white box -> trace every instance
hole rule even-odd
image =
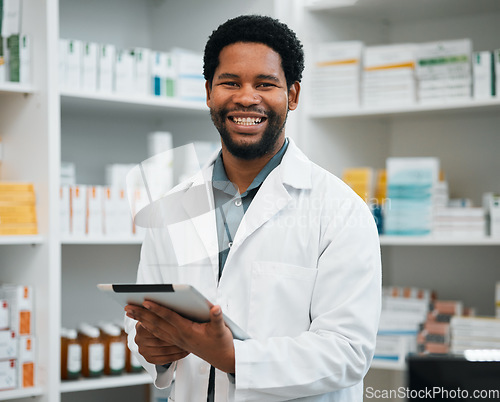
[[[35,338],[31,336],[21,336],[18,341],[18,357],[17,361],[18,367],[18,389],[34,387],[36,383],[36,367],[35,344]]]
[[[151,69],[150,65],[151,61],[151,50],[144,48],[136,48],[133,50],[134,60],[134,93],[141,96],[146,96],[151,94],[151,82],[150,78],[151,74]]]
[[[82,90],[90,92],[96,92],[97,88],[97,78],[98,56],[98,47],[97,43],[91,42],[84,42],[82,48]]]
[[[166,96],[166,82],[168,66],[169,54],[164,52],[155,51],[151,53],[151,78],[152,94],[155,96]]]
[[[60,167],[60,182],[61,186],[74,185],[76,184],[76,168],[74,163],[68,162],[61,162]]]
[[[110,235],[126,237],[133,235],[133,225],[130,208],[126,192],[123,188],[112,187],[105,188],[104,205],[104,225],[105,235],[109,236]]]
[[[61,186],[60,189],[60,233],[62,237],[66,237],[70,235],[71,231],[71,223],[70,206],[71,202],[70,193],[70,186]]]
[[[173,150],[173,145],[172,134],[169,132],[165,132],[160,131],[154,132],[148,134],[147,138],[147,142],[148,158],[153,156],[169,150]]]
[[[114,89],[116,93],[125,94],[132,94],[134,91],[134,56],[130,51],[121,49],[116,51],[115,66],[115,80]]]
[[[10,330],[4,330],[0,331],[0,360],[4,360],[13,359],[17,358],[18,352],[18,339],[14,331],[9,329]]]
[[[23,33],[20,37],[20,83],[27,84],[31,83],[31,40],[29,36]]]
[[[490,199],[489,209],[490,223],[490,235],[493,237],[500,237],[500,195],[493,195]]]
[[[121,189],[127,189],[127,184],[126,179],[128,174],[133,168],[137,166],[136,164],[120,164],[110,164],[105,167],[106,181],[106,185],[113,187],[117,187]]]
[[[103,209],[104,207],[103,202],[104,190],[102,186],[87,186],[87,212],[86,233],[89,235],[98,236],[102,236],[104,232],[103,227]]]
[[[10,306],[11,324],[10,329],[15,332],[18,336],[29,335],[33,335],[34,327],[34,303],[33,288],[30,286],[9,284],[5,284],[0,286],[0,293],[4,299],[7,299]]]
[[[72,40],[68,40],[68,46],[66,50],[66,58],[67,62],[66,69],[66,79],[64,87],[68,89],[75,90],[81,90],[82,52],[82,42],[79,40],[74,40],[70,39]]]
[[[8,37],[12,35],[20,34],[21,12],[21,0],[3,0],[3,14],[1,17],[3,21],[0,36],[4,37]]]
[[[4,390],[15,389],[17,386],[17,366],[15,358],[10,360],[6,360],[0,361],[0,391]]]
[[[206,97],[205,86],[205,82],[203,74],[203,55],[200,53],[184,49],[174,48],[171,53],[174,60],[174,64],[177,72],[176,91],[176,96],[182,99],[196,101],[205,101]]]
[[[78,185],[70,187],[70,221],[71,235],[76,236],[81,236],[85,235],[86,231],[86,211],[87,213],[86,196],[87,186],[83,185]]]
[[[497,49],[493,51],[493,55],[494,61],[493,60],[494,67],[495,87],[495,94],[498,98],[500,95],[500,49]]]
[[[10,308],[8,300],[0,298],[0,330],[5,330],[9,328],[10,328]]]
[[[98,67],[98,81],[97,88],[98,92],[105,93],[112,93],[113,91],[114,70],[115,66],[116,51],[115,46],[108,44],[99,44]]]
[[[474,99],[491,99],[495,93],[494,83],[493,58],[493,53],[488,51],[481,52],[474,52],[472,56],[473,84],[473,95]]]

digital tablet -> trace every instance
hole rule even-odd
[[[123,306],[130,304],[141,306],[146,299],[162,305],[176,312],[182,316],[196,322],[209,322],[209,311],[213,304],[206,299],[200,292],[191,285],[177,284],[97,284],[98,289],[110,295]],[[243,330],[236,325],[233,321],[223,314],[224,321],[233,334],[233,338],[242,340],[251,338]]]

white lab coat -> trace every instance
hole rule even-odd
[[[204,181],[202,173],[176,189],[183,193],[185,220],[149,230],[142,248],[138,276],[139,283],[184,283],[193,285],[215,304],[219,304],[225,313],[251,336],[251,340],[234,340],[236,376],[234,385],[225,372],[216,371],[216,401],[282,401],[286,400],[352,402],[363,401],[363,379],[372,360],[380,311],[381,270],[379,241],[374,221],[365,203],[341,180],[314,164],[291,141],[280,165],[269,174],[246,212],[235,237],[219,283],[216,220],[213,210],[200,215],[204,208],[194,207],[189,192]],[[138,356],[159,388],[170,387],[175,371],[175,381],[172,387],[171,400],[179,402],[206,402],[210,365],[192,354],[170,366],[166,372],[158,374],[154,366]],[[134,321],[127,318],[130,347],[136,352]],[[204,173],[204,178],[211,177],[211,166]],[[207,184],[208,203],[213,199]],[[159,214],[151,214],[157,223]]]

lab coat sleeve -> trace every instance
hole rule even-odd
[[[330,219],[322,231],[317,269],[318,271],[310,307],[311,324],[309,330],[296,337],[277,337],[260,340],[235,341],[236,378],[235,401],[280,401],[327,393],[353,386],[361,382],[369,367],[373,356],[380,312],[381,278],[380,246],[374,221],[365,203],[355,201],[349,211],[339,218]]]
[[[171,385],[176,367],[175,361],[166,371],[158,372],[156,366],[146,361],[144,357],[139,353],[138,346],[135,341],[136,331],[136,325],[137,321],[125,316],[124,322],[124,326],[128,336],[128,347],[152,378],[155,385],[159,388],[166,388]],[[158,256],[154,255],[154,249],[152,245],[151,235],[147,234],[141,250],[141,260],[139,264],[137,278],[137,283],[162,283],[161,278],[161,274],[157,265],[149,263],[150,260],[156,261]]]

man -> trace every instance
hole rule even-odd
[[[361,401],[363,394],[362,380],[372,360],[379,315],[381,278],[379,243],[374,221],[365,203],[337,178],[309,161],[290,139],[285,138],[285,124],[288,111],[297,109],[303,65],[302,45],[286,25],[268,17],[242,16],[228,21],[213,32],[206,45],[204,60],[207,100],[213,122],[221,136],[222,151],[200,175],[174,189],[186,211],[193,210],[194,188],[208,184],[208,201],[214,208],[194,208],[207,213],[194,213],[182,222],[150,229],[143,245],[138,275],[138,283],[189,283],[217,304],[210,309],[210,322],[201,324],[192,322],[152,302],[144,302],[144,308],[127,306],[129,343],[160,388],[172,386],[171,399],[184,402],[212,400],[218,401]],[[251,336],[251,340],[235,340],[223,322],[221,309]]]

